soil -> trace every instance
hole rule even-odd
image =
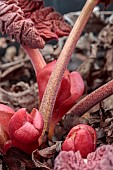
[[[95,106],[82,116],[80,117],[68,115],[64,116],[62,120],[58,124],[56,127],[54,136],[52,141],[46,141],[45,145],[39,150],[33,152],[32,157],[15,148],[9,149],[6,155],[2,154],[0,155],[1,165],[0,169],[9,170],[30,170],[41,169],[48,170],[53,169],[55,156],[57,156],[61,148],[61,144],[72,127],[80,123],[84,124],[88,124],[95,128],[97,135],[97,147],[102,145],[107,144],[113,145],[113,95],[111,96]],[[80,38],[78,42],[75,50],[71,58],[68,68],[71,71],[77,70],[82,76],[84,80],[85,84],[85,91],[82,97],[83,97],[90,93],[113,78],[113,12],[105,11],[106,12],[101,12],[97,9],[92,15]],[[40,104],[38,96],[38,87],[36,81],[34,70],[28,57],[20,45],[11,40],[6,36],[1,36],[0,41],[0,103],[5,104],[11,107],[16,111],[20,108],[24,107],[30,112],[34,107],[38,108]],[[59,39],[58,43],[54,42],[46,44],[44,49],[41,50],[41,54],[42,53],[47,63],[48,63],[58,58],[60,52],[65,42],[67,37]],[[64,15],[64,17],[72,27],[74,23],[79,14],[80,13],[75,12]]]

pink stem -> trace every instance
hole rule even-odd
[[[36,75],[37,78],[38,73],[42,68],[46,66],[46,63],[42,55],[38,49],[32,49],[26,46],[23,46],[23,47],[28,55],[33,65]]]
[[[39,110],[42,114],[44,118],[44,127],[42,135],[40,138],[41,139],[44,135],[46,130],[47,132],[49,128],[49,122],[52,115],[52,110],[53,112],[54,105],[56,98],[61,82],[64,72],[67,66],[73,52],[75,48],[75,46],[86,24],[94,8],[99,2],[101,0],[87,0],[87,1],[83,9],[74,26],[65,44],[57,61],[56,66],[50,77],[50,78],[43,96],[40,108]]]
[[[68,111],[67,114],[77,114],[79,116],[83,115],[84,113],[90,109],[95,105],[106,98],[113,94],[113,80],[110,81],[96,90],[94,91],[90,94],[85,97],[81,100]]]

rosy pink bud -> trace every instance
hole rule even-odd
[[[13,115],[14,116],[10,119],[9,124],[9,134],[12,141],[12,146],[14,146],[25,152],[29,154],[31,154],[33,150],[35,150],[38,146],[38,139],[40,136],[42,132],[43,128],[43,120],[42,116],[38,111],[37,109],[33,109],[31,113],[29,115],[27,112],[25,108],[23,108],[19,110]]]
[[[66,138],[63,144],[62,145],[62,149],[63,151],[67,151],[71,150],[75,151],[75,152],[79,150],[83,158],[86,158],[88,154],[94,151],[95,151],[96,147],[96,133],[94,129],[91,126],[87,125],[81,124],[79,125],[78,125],[72,128]]]

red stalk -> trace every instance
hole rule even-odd
[[[48,131],[49,127],[49,121],[51,118],[52,113],[56,98],[61,82],[64,72],[67,66],[73,52],[75,48],[77,42],[88,20],[94,8],[100,1],[101,0],[87,0],[87,1],[83,9],[74,26],[65,44],[57,61],[56,66],[50,78],[48,83],[44,94],[42,100],[41,105],[39,111],[43,114],[44,120],[44,127],[42,135],[40,139],[44,136],[45,132]]]
[[[95,105],[103,100],[113,94],[113,80],[110,81],[96,90],[94,91],[90,94],[85,97],[81,100],[68,111],[67,114],[77,114],[79,116],[83,115],[84,113],[90,109]]]
[[[36,75],[37,78],[38,73],[42,68],[46,66],[46,63],[42,55],[38,49],[32,49],[26,46],[23,46],[23,47],[28,55],[33,65]]]

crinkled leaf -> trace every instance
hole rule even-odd
[[[86,169],[86,165],[84,161],[81,156],[80,152],[79,151],[75,152],[71,151],[66,152],[68,151],[61,151],[57,157],[56,158],[54,162],[54,170],[62,170],[60,169],[65,170],[80,170],[78,169],[82,170]]]
[[[111,145],[104,145],[102,146],[97,148],[96,151],[89,154],[88,153],[87,160],[87,168],[90,169],[94,169],[103,170],[107,169],[105,170],[109,169],[109,170],[113,169],[113,146]]]
[[[69,26],[63,19],[63,17],[52,8],[51,7],[45,8],[42,0],[33,0],[35,1],[27,0],[17,0],[19,1],[13,0],[2,0],[4,1],[0,1],[0,31],[3,33],[7,34],[11,37],[16,39],[19,42],[24,45],[26,45],[30,47],[31,48],[43,48],[46,41],[53,39],[53,38],[58,39],[58,37],[61,37],[65,35],[68,35],[70,31],[71,30]]]
[[[61,151],[57,157],[56,158],[54,162],[54,170],[69,169],[79,169],[84,170],[82,169],[89,170],[112,170],[113,168],[113,146],[111,145],[104,145],[100,147],[98,147],[96,151],[89,154],[88,154],[87,158],[87,162],[85,162],[81,155],[79,151],[75,152],[71,151]]]

